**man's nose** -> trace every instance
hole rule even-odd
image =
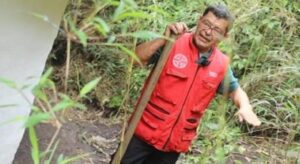
[[[209,36],[213,35],[212,34],[212,28],[208,28],[206,29],[205,30],[205,34]]]

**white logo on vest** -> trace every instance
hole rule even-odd
[[[185,68],[187,66],[188,62],[187,57],[185,55],[178,53],[180,54],[176,54],[173,58],[173,62],[172,60],[173,65],[177,68]]]
[[[217,73],[215,72],[209,71],[209,76],[215,78],[217,77]]]

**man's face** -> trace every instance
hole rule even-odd
[[[193,37],[193,39],[194,43],[201,53],[209,50],[212,46],[217,45],[227,34],[226,30],[229,25],[229,23],[227,20],[216,17],[212,12],[208,12],[206,15],[201,17],[198,22],[197,27],[197,28]]]

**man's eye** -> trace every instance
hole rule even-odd
[[[210,27],[212,26],[206,21],[204,23],[205,26]]]
[[[222,34],[222,33],[221,29],[217,28],[214,28],[214,29],[217,33]]]
[[[209,27],[210,26],[206,23],[204,23],[205,27]]]

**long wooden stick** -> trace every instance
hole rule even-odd
[[[166,62],[168,58],[171,49],[173,45],[173,41],[167,41],[167,42],[157,64],[156,65],[151,76],[143,94],[136,108],[136,110],[132,118],[124,137],[124,141],[123,142],[121,141],[120,145],[116,153],[112,162],[112,164],[120,164],[122,158],[134,133],[134,132],[139,121],[145,108],[156,85],[159,77]],[[175,35],[172,35],[171,38],[173,40],[175,39]]]

